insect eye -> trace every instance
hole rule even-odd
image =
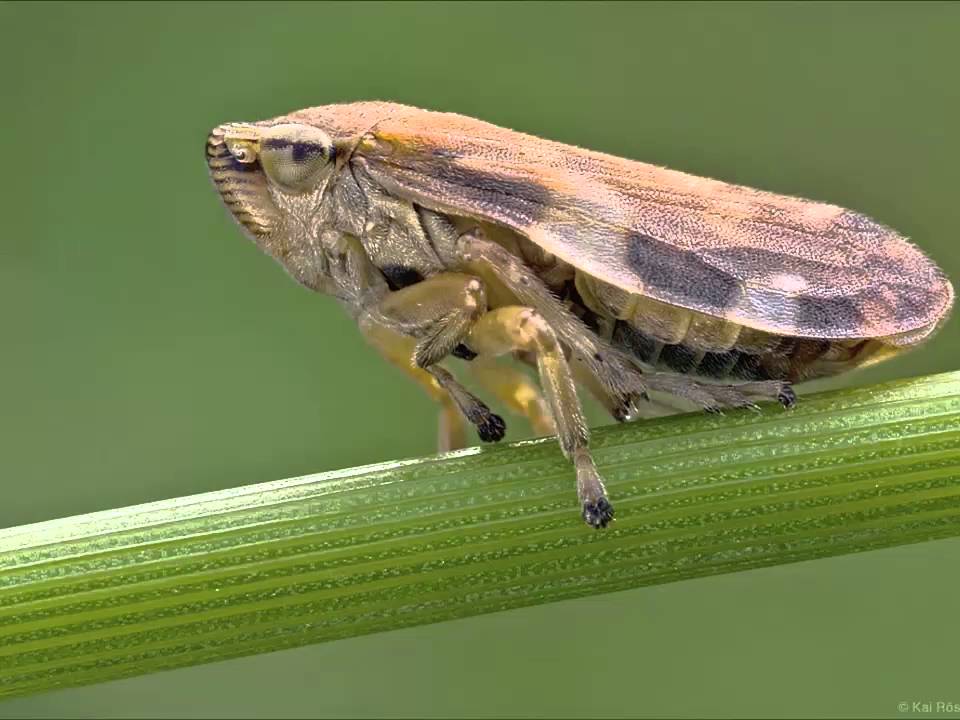
[[[291,192],[305,192],[314,188],[323,170],[330,166],[335,156],[334,144],[324,132],[312,126],[293,124],[284,124],[267,128],[260,139],[259,150],[261,165],[269,178],[284,189]]]

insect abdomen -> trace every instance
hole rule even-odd
[[[792,382],[833,375],[887,358],[909,346],[910,342],[895,343],[885,339],[855,339],[831,340],[786,336],[769,333],[623,291],[578,271],[575,284],[582,303],[595,313],[614,320],[610,340],[616,346],[627,351],[643,363],[656,369],[714,379],[753,380],[784,380]]]
[[[781,336],[775,349],[754,352],[733,348],[722,351],[696,350],[682,343],[666,344],[651,337],[624,321],[617,319],[611,339],[614,345],[629,352],[643,363],[659,370],[721,380],[783,380],[794,382],[838,374],[856,367],[872,363],[896,353],[898,349],[876,340],[836,341]]]

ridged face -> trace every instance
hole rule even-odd
[[[221,199],[238,223],[259,242],[264,242],[282,225],[281,216],[271,197],[266,176],[256,153],[248,157],[236,157],[228,145],[227,136],[249,135],[252,142],[259,137],[256,128],[237,124],[225,124],[214,129],[207,138],[206,157],[211,179],[220,194]]]
[[[336,152],[333,142],[323,130],[310,124],[272,121],[265,124],[230,123],[216,127],[207,138],[206,156],[211,178],[223,201],[234,217],[261,247],[272,253],[287,242],[284,238],[285,219],[291,212],[292,206],[299,205],[301,214],[310,212],[319,202],[325,186],[335,167]],[[292,219],[302,221],[303,217]]]

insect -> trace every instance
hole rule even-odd
[[[576,386],[587,388],[620,422],[636,418],[653,396],[663,393],[713,411],[774,398],[787,408],[796,401],[791,384],[880,361],[927,340],[946,318],[953,302],[953,287],[933,262],[898,233],[860,214],[832,205],[765,192],[544,140],[463,116],[380,101],[313,107],[264,121],[218,125],[207,137],[206,156],[210,174],[222,200],[246,233],[306,288],[336,297],[353,317],[367,340],[420,384],[440,403],[440,449],[464,446],[467,421],[485,442],[503,438],[505,422],[440,364],[450,355],[466,361],[480,385],[511,409],[528,417],[537,432],[555,435],[574,467],[582,517],[593,528],[605,527],[615,514],[588,448],[588,432]],[[537,368],[539,387],[525,372],[493,360],[510,354]]]

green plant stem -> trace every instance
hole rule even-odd
[[[607,531],[591,531],[578,518],[572,470],[551,439],[358,468],[170,500],[0,531],[0,696],[22,695],[369,633],[662,582],[960,535],[960,372],[805,397],[793,412],[773,406],[722,416],[689,415],[603,428],[593,433],[595,454],[618,514]]]

